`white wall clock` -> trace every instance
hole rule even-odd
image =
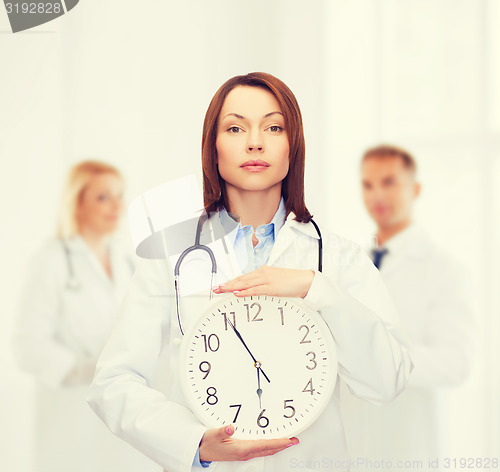
[[[329,329],[320,314],[309,308],[301,299],[258,296],[238,298],[230,294],[215,299],[193,325],[183,340],[179,355],[179,362],[181,385],[188,404],[197,417],[210,429],[233,423],[235,430],[234,437],[247,439],[289,437],[296,435],[311,425],[318,417],[331,399],[337,375],[337,362],[335,344]]]

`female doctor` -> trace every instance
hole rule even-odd
[[[188,408],[179,387],[176,361],[181,337],[177,321],[172,271],[163,260],[142,260],[121,309],[117,322],[100,358],[88,398],[90,404],[111,430],[160,464],[166,471],[179,472],[216,467],[218,471],[269,471],[308,470],[329,467],[333,470],[348,470],[348,459],[338,404],[339,382],[345,382],[356,395],[378,404],[394,399],[406,386],[412,366],[405,337],[400,328],[394,308],[375,268],[357,246],[333,234],[324,234],[323,272],[317,271],[318,236],[304,202],[304,167],[305,149],[301,115],[295,96],[283,82],[268,73],[252,73],[232,78],[222,85],[211,101],[204,122],[202,149],[205,208],[210,217],[207,223],[227,225],[228,218],[238,221],[229,257],[215,253],[222,279],[212,290],[216,293],[232,292],[239,297],[261,294],[301,298],[324,317],[337,341],[338,377],[334,395],[321,417],[299,437],[268,440],[238,440],[231,438],[235,428],[207,429]],[[185,279],[202,277],[208,286],[210,265],[194,253],[181,275]],[[182,296],[183,326],[199,314],[207,300],[199,296]],[[229,261],[231,257],[238,264],[236,277],[231,274]]]
[[[73,167],[67,179],[59,226],[59,237],[51,239],[35,255],[29,264],[22,296],[17,328],[13,346],[20,367],[37,379],[35,470],[39,472],[76,472],[147,471],[160,470],[155,464],[114,437],[95,416],[85,401],[85,395],[92,378],[96,361],[108,336],[118,308],[118,304],[132,276],[133,260],[109,240],[119,222],[122,210],[123,179],[117,169],[105,163],[94,161],[84,161]]]

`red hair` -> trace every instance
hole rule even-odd
[[[206,113],[203,127],[202,146],[203,194],[205,210],[209,213],[227,208],[228,203],[226,198],[225,183],[218,170],[216,144],[219,116],[225,100],[230,91],[237,86],[249,86],[263,88],[272,94],[277,100],[284,118],[289,144],[289,172],[282,182],[281,193],[284,200],[287,216],[292,211],[296,216],[296,220],[300,222],[307,222],[312,218],[305,205],[304,198],[305,144],[301,112],[297,101],[291,90],[280,80],[270,74],[259,72],[255,72],[244,75],[236,76],[226,81],[217,91],[211,101]]]

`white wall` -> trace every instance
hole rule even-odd
[[[498,210],[499,204],[498,181],[500,130],[499,116],[500,104],[498,88],[500,61],[499,37],[500,3],[495,1],[398,1],[329,3],[331,14],[325,17],[330,65],[326,72],[332,88],[328,91],[328,120],[333,139],[326,143],[330,158],[324,161],[325,169],[323,186],[332,222],[342,225],[341,231],[363,240],[372,227],[359,199],[359,155],[366,147],[381,142],[391,142],[407,148],[416,156],[423,188],[415,213],[416,219],[425,226],[438,242],[461,259],[469,269],[471,286],[478,323],[478,344],[475,371],[465,386],[446,396],[441,411],[444,423],[449,425],[449,431],[443,438],[444,450],[459,457],[498,453],[500,412],[498,401],[500,371],[497,360],[500,354],[495,340],[499,333],[499,297],[495,287],[498,283]]]
[[[442,410],[453,434],[446,438],[450,454],[498,455],[499,434],[499,348],[494,344],[500,328],[498,285],[500,281],[499,262],[500,158],[500,88],[493,86],[500,81],[500,2],[493,0],[314,0],[288,0],[240,2],[205,0],[179,2],[167,0],[82,0],[68,15],[24,33],[10,34],[5,13],[0,11],[0,112],[0,259],[3,270],[0,276],[0,350],[4,371],[0,384],[0,470],[30,472],[31,404],[31,380],[16,370],[8,344],[22,265],[43,239],[53,233],[61,181],[68,166],[85,157],[98,157],[120,166],[127,177],[130,197],[166,180],[189,173],[200,175],[201,124],[210,99],[221,83],[233,75],[259,70],[273,73],[285,81],[297,95],[304,117],[307,147],[307,202],[319,222],[350,236],[366,241],[373,229],[360,200],[358,169],[360,155],[366,147],[386,140],[409,148],[417,158],[424,189],[415,216],[444,245],[468,264],[480,327],[477,367],[468,384],[456,392],[452,405],[465,417]]]

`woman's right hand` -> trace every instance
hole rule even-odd
[[[199,456],[201,461],[245,461],[257,457],[273,455],[291,446],[299,444],[299,440],[293,436],[292,438],[257,440],[240,440],[231,438],[234,432],[234,427],[230,425],[215,429],[210,429],[205,432],[199,446]]]

